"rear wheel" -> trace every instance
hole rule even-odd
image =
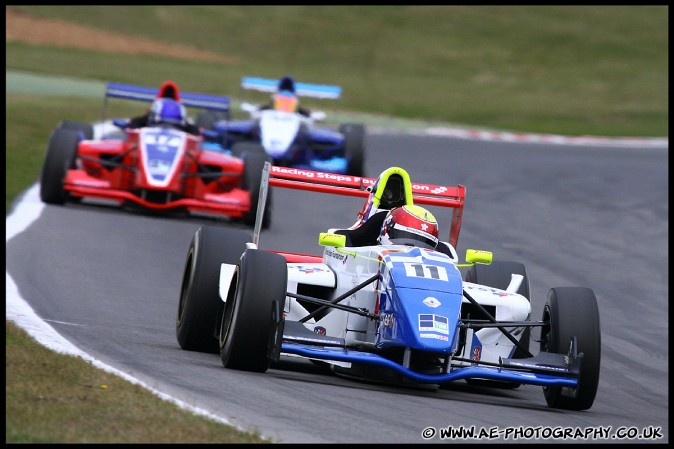
[[[344,135],[345,156],[348,162],[347,169],[349,175],[363,177],[364,173],[365,143],[365,127],[360,124],[344,124],[339,126],[339,132]]]
[[[64,188],[64,182],[68,169],[73,168],[77,152],[77,147],[80,139],[77,131],[67,129],[57,128],[51,135],[48,145],[44,163],[41,174],[40,187],[40,196],[42,201],[48,204],[64,204],[68,198],[68,193]]]
[[[524,276],[517,293],[523,296],[530,301],[530,285],[525,267],[522,263],[507,261],[495,261],[490,264],[475,264],[470,267],[465,275],[465,281],[478,284],[505,290],[510,283],[512,273]],[[516,388],[521,385],[518,383],[478,379],[468,379],[467,382],[473,385],[498,387],[501,388]],[[530,327],[525,327],[519,340],[528,351],[530,347]],[[513,354],[513,358],[524,358],[528,357],[518,346]]]
[[[200,128],[203,128],[209,130],[213,130],[215,123],[223,120],[227,120],[228,116],[226,112],[222,111],[206,110],[198,113],[195,119],[195,125]]]
[[[177,340],[183,350],[218,353],[217,326],[217,310],[222,301],[219,296],[220,263],[236,265],[246,249],[246,243],[253,241],[246,232],[202,225],[196,232],[191,241],[186,258],[179,302],[176,325]]]
[[[248,249],[241,259],[235,278],[237,286],[231,285],[220,324],[220,333],[219,342],[221,359],[224,367],[241,370],[257,372],[265,372],[272,360],[278,359],[283,331],[283,322],[282,317],[285,301],[287,282],[287,264],[285,258],[277,254],[260,250]]]
[[[245,165],[243,178],[243,189],[250,192],[250,208],[243,218],[244,223],[249,226],[254,226],[256,219],[259,200],[260,188],[263,174],[264,164],[270,160],[266,155],[258,152],[245,152],[242,156]],[[271,189],[268,189],[265,205],[265,209],[262,220],[262,228],[266,229],[270,227],[271,223],[272,194]]]
[[[540,351],[554,353],[567,354],[572,336],[576,337],[577,351],[579,355],[583,352],[579,382],[576,389],[561,387],[542,387],[548,405],[553,408],[576,410],[586,410],[592,406],[597,392],[600,370],[601,346],[601,337],[598,307],[594,293],[591,289],[580,287],[558,287],[550,290],[543,314],[543,321],[549,323],[542,328]]]

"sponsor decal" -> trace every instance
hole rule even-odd
[[[429,192],[433,194],[439,195],[446,192],[448,189],[444,186],[440,186],[425,184],[412,184],[412,189],[414,193],[422,193]]]
[[[511,358],[508,362],[508,365],[519,366],[532,369],[541,368],[548,370],[563,372],[568,372],[570,371],[566,368],[549,365],[542,365],[527,363],[513,361]]]
[[[381,320],[384,327],[393,327],[395,319],[393,314],[391,313],[381,313],[380,316],[380,320]]]
[[[316,172],[316,177],[319,179],[326,179],[331,181],[342,182],[351,182],[359,180],[360,178],[350,176],[340,175],[330,173],[320,172]]]
[[[476,346],[472,348],[471,356],[470,358],[475,361],[479,361],[481,358],[481,351],[482,347],[480,346]]]
[[[448,341],[448,337],[446,336],[435,334],[431,334],[421,333],[418,335],[422,338],[431,338],[440,340],[444,341]]]
[[[432,297],[426,297],[422,302],[427,306],[432,308],[436,308],[440,306],[441,302],[436,298]]]
[[[317,326],[314,328],[314,332],[320,335],[326,335],[327,332],[325,328],[321,326]]]
[[[312,171],[293,168],[287,168],[275,166],[272,166],[271,171],[272,174],[288,175],[293,176],[300,176],[306,178],[317,179],[321,179],[338,182],[361,182],[361,177],[329,173]]]
[[[326,270],[321,267],[307,267],[299,265],[299,266],[294,267],[299,271],[308,274],[329,271],[327,270]]]
[[[343,262],[345,264],[348,258],[348,255],[334,251],[329,250],[325,252],[327,256]]]
[[[291,175],[296,175],[303,176],[309,178],[314,178],[316,172],[310,171],[301,170],[292,168],[287,168],[275,166],[273,165],[271,168],[271,173],[277,173]]]
[[[375,185],[377,180],[372,179],[368,178],[362,178],[361,181],[364,186],[367,186],[367,188],[371,187]]]
[[[448,318],[443,316],[432,314],[419,314],[419,331],[430,331],[437,332],[445,334],[449,334]]]
[[[428,225],[423,224],[422,226],[423,230],[419,230],[414,228],[401,225],[397,224],[394,224],[394,228],[418,235],[427,238],[431,238],[432,236],[427,232],[425,232],[428,227]]]
[[[472,331],[472,347],[471,351],[470,358],[475,361],[479,361],[481,359],[482,345],[476,333]]]

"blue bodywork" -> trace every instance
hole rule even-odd
[[[283,155],[275,155],[272,161],[274,165],[313,170],[339,174],[347,174],[349,162],[345,153],[345,139],[342,133],[326,128],[316,128],[309,130],[301,128],[293,142]],[[243,140],[254,142],[260,142],[260,130],[257,122],[253,120],[236,120],[230,121],[222,120],[214,124],[213,130],[220,135],[224,147],[231,149],[235,142]]]
[[[363,143],[352,144],[346,134],[329,128],[316,128],[311,125],[303,124],[297,131],[294,139],[272,145],[265,144],[265,150],[272,161],[273,165],[340,174],[350,174],[356,176],[363,176]],[[268,93],[277,93],[281,91],[289,91],[293,95],[321,99],[340,99],[342,92],[341,86],[298,82],[288,76],[278,79],[244,76],[241,80],[241,87],[246,90],[252,90]],[[228,118],[214,123],[211,129],[219,135],[221,144],[226,148],[232,149],[236,142],[248,142],[261,143],[267,139],[262,139],[259,120],[234,120]],[[298,114],[306,115],[307,111],[297,112]]]
[[[479,378],[544,386],[554,386],[575,387],[579,384],[577,378],[546,374],[518,371],[499,368],[468,366],[455,369],[448,373],[442,374],[425,374],[416,372],[377,354],[340,348],[328,347],[319,347],[283,342],[282,347],[282,353],[294,354],[315,359],[357,363],[388,368],[408,378],[421,383],[440,384],[463,379]]]
[[[388,350],[396,348],[421,352],[442,357],[456,356],[458,352],[463,294],[463,284],[461,273],[448,257],[443,254],[418,248],[398,252],[391,250],[383,254],[381,268],[378,326],[374,343],[375,350],[352,349],[342,346],[323,346],[284,341],[281,346],[281,352],[314,359],[343,362],[387,368],[409,379],[420,383],[439,384],[465,379],[477,378],[544,386],[578,387],[580,359],[559,354],[545,354],[529,359],[503,359],[500,367],[473,364],[450,368],[444,372],[430,373],[416,371],[383,355]]]
[[[439,260],[437,255],[430,262],[424,257],[429,253],[419,248],[415,248],[408,252],[390,253],[384,257],[385,265],[382,271],[384,290],[380,296],[380,317],[382,313],[386,319],[380,320],[380,327],[375,345],[379,348],[401,346],[444,354],[453,353],[456,349],[462,297],[462,283],[461,274],[454,264],[447,258],[444,262]]]

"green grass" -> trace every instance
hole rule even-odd
[[[578,135],[637,136],[666,136],[668,132],[668,6],[423,6],[385,7],[363,6],[208,6],[193,7],[139,6],[128,8],[109,6],[22,6],[15,9],[90,25],[98,28],[207,50],[231,58],[234,63],[184,62],[158,55],[133,56],[47,47],[38,48],[14,43],[7,44],[6,68],[151,85],[157,85],[169,76],[186,89],[222,94],[238,94],[241,75],[276,77],[292,73],[298,80],[342,85],[344,98],[334,105],[342,109],[515,131]]]
[[[132,384],[118,376],[101,370],[80,358],[58,354],[38,344],[16,325],[6,322],[6,443],[244,443],[268,443],[257,434],[241,432],[229,426],[185,411],[151,393],[140,386]]]
[[[12,6],[19,10],[89,25],[101,29],[190,46],[232,58],[232,63],[191,62],[160,56],[133,56],[12,43],[6,43],[6,69],[103,81],[113,81],[155,86],[166,79],[174,79],[183,89],[238,96],[241,75],[276,77],[291,73],[300,81],[342,85],[345,96],[337,102],[304,102],[309,106],[382,115],[395,119],[415,119],[519,131],[577,135],[636,136],[668,136],[668,10],[666,6],[589,7],[535,6],[520,7],[470,6],[394,7],[260,6],[131,7],[86,6]],[[9,321],[6,326],[6,443],[139,443],[162,442],[199,443],[258,442],[260,438],[191,414],[77,358],[55,354],[36,343]],[[63,118],[89,122],[100,118],[102,99],[20,94],[6,93],[6,214],[16,196],[37,181],[51,129]]]

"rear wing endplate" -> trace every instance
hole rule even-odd
[[[325,99],[338,99],[341,95],[341,87],[332,85],[324,85],[295,82],[295,92],[297,96]],[[248,90],[252,90],[271,93],[276,92],[279,80],[254,77],[243,77],[241,83],[241,88]]]
[[[366,198],[370,195],[370,191],[365,189],[376,184],[377,178],[369,178],[276,166],[267,162],[264,166],[253,239],[254,243],[258,245],[267,193],[269,186],[288,188]],[[443,186],[428,184],[412,183],[412,193],[414,204],[429,205],[453,208],[448,242],[456,248],[461,226],[466,189],[463,185],[449,186]]]

